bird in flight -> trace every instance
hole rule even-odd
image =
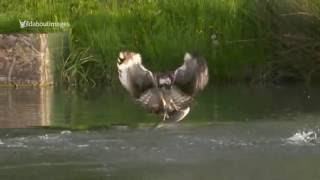
[[[142,59],[140,53],[130,52],[120,52],[118,57],[117,64],[120,82],[123,86],[137,102],[143,106],[147,111],[161,116],[164,122],[172,121],[179,122],[189,113],[191,105],[196,95],[202,90],[203,90],[208,83],[208,69],[206,61],[203,58],[197,57],[189,53],[185,53],[183,64],[174,71],[170,71],[163,73],[154,73],[144,67],[142,63]]]

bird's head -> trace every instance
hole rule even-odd
[[[163,88],[170,89],[172,85],[173,81],[173,79],[170,74],[166,74],[168,75],[163,75],[159,76],[158,80],[158,84],[159,88]]]

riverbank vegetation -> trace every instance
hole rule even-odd
[[[141,53],[145,64],[148,68],[154,71],[173,70],[182,63],[183,56],[186,51],[196,52],[208,60],[212,83],[243,81],[253,83],[277,83],[303,81],[308,84],[320,78],[320,0],[285,0],[281,1],[273,0],[196,0],[192,1],[184,0],[94,0],[90,1],[80,0],[62,1],[43,0],[39,1],[25,0],[1,0],[0,5],[0,33],[29,32],[50,32],[65,31],[68,36],[66,45],[68,50],[63,50],[63,55],[55,60],[57,71],[56,81],[72,85],[111,85],[117,83],[116,59],[119,51],[129,50]],[[70,28],[20,28],[19,20],[62,22],[70,22]]]

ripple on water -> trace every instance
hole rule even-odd
[[[79,148],[84,148],[89,147],[89,144],[80,144],[76,146]]]
[[[63,135],[67,135],[72,134],[72,132],[68,130],[63,130],[65,131],[61,131],[60,134]]]

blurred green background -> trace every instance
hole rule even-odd
[[[145,64],[148,69],[155,71],[173,70],[182,63],[183,56],[186,51],[195,52],[206,58],[208,62],[212,83],[237,82],[262,83],[282,83],[302,81],[309,84],[319,79],[320,55],[320,0],[314,0],[201,0],[101,0],[37,0],[0,0],[0,33],[29,33],[46,32],[50,33],[51,48],[59,52],[53,53],[56,70],[56,82],[79,87],[90,86],[109,86],[117,83],[116,59],[119,51],[127,50],[141,53]],[[44,22],[70,22],[70,28],[35,27],[20,28],[18,20],[24,20]]]

